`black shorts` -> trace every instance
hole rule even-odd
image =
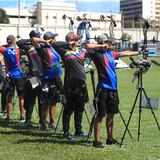
[[[61,90],[59,86],[59,82],[55,81],[57,80],[51,79],[53,80],[47,80],[42,82],[42,87],[40,97],[40,104],[52,105],[58,102],[59,102],[59,97],[60,97],[59,95],[61,94]]]
[[[117,91],[113,91],[102,89],[100,89],[98,95],[98,103],[97,101],[98,107],[98,116],[103,117],[108,113],[114,114],[118,113],[118,108],[119,102],[118,93]]]
[[[25,84],[24,78],[9,78],[9,87],[7,95],[12,97],[14,94],[15,88],[16,88],[18,96],[24,96],[24,82]]]

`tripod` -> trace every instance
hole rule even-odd
[[[94,96],[93,103],[95,111],[94,115],[93,116],[91,121],[89,130],[87,138],[87,142],[88,142],[92,134],[92,132],[94,124],[95,119],[98,113],[98,108],[97,103],[99,100],[99,99],[96,95],[95,83],[94,74],[94,69],[91,69],[90,72],[91,77],[92,85]],[[125,127],[127,126],[125,121],[119,109],[118,112],[121,118],[123,123],[124,123]],[[127,129],[128,133],[131,139],[133,139],[131,134],[128,128]]]
[[[125,136],[126,132],[128,129],[131,118],[135,107],[136,103],[139,97],[139,114],[138,129],[138,142],[139,140],[141,131],[140,133],[140,129],[141,120],[142,104],[142,95],[143,93],[148,103],[152,114],[154,118],[158,128],[160,131],[160,127],[154,112],[149,100],[149,99],[145,90],[143,86],[143,78],[142,73],[143,75],[143,69],[139,68],[138,73],[137,71],[135,76],[137,76],[138,80],[138,89],[135,100],[134,101],[133,107],[132,107],[128,121],[124,132],[122,138],[120,145],[120,147],[122,146]]]

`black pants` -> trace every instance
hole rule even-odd
[[[7,101],[7,90],[3,89],[0,91],[1,93],[1,104],[2,112],[6,112],[7,108],[7,103],[6,105]],[[3,82],[4,82],[4,78],[2,77],[0,77],[0,83]]]
[[[63,117],[63,131],[66,132],[70,129],[69,128],[70,118],[73,112],[74,112],[74,116],[75,128],[76,131],[80,131],[82,128],[82,124],[81,126],[82,120],[82,118],[84,109],[84,105],[88,98],[87,90],[85,82],[78,80],[72,80],[70,84],[65,86],[65,91],[67,100],[67,104],[64,106]]]
[[[36,97],[38,97],[38,112],[40,120],[41,120],[40,115],[41,111],[40,113],[41,107],[39,102],[40,92],[41,87],[39,86],[38,86],[35,88],[33,90],[29,81],[27,81],[25,82],[24,97],[24,107],[26,111],[26,121],[31,121],[33,111],[35,103],[36,103]]]
[[[2,112],[6,112],[7,108],[7,103],[6,105],[7,101],[7,92],[2,90],[1,93],[1,102]]]

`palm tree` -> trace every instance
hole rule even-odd
[[[0,8],[0,23],[2,23],[9,24],[9,18],[5,11],[5,10]]]

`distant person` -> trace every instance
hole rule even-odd
[[[2,111],[1,109],[0,115],[2,115],[2,116],[6,115],[7,111],[7,106],[6,101],[7,97],[6,99],[7,94],[6,96],[7,92],[7,89],[9,88],[4,87],[6,75],[7,74],[5,68],[4,57],[1,53],[0,55],[0,84],[1,88],[0,86],[1,90],[0,88],[1,96],[1,105]]]
[[[19,49],[16,48],[16,40],[14,36],[13,35],[9,35],[7,38],[7,42],[8,46],[5,47],[1,46],[0,47],[0,53],[2,53],[4,57],[5,63],[5,65],[8,71],[9,83],[9,89],[7,95],[7,115],[6,120],[7,122],[11,122],[12,105],[12,101],[14,94],[15,88],[16,88],[19,99],[20,118],[19,120],[22,122],[26,121],[25,120],[24,99],[24,76],[21,70],[20,63],[20,54]]]

